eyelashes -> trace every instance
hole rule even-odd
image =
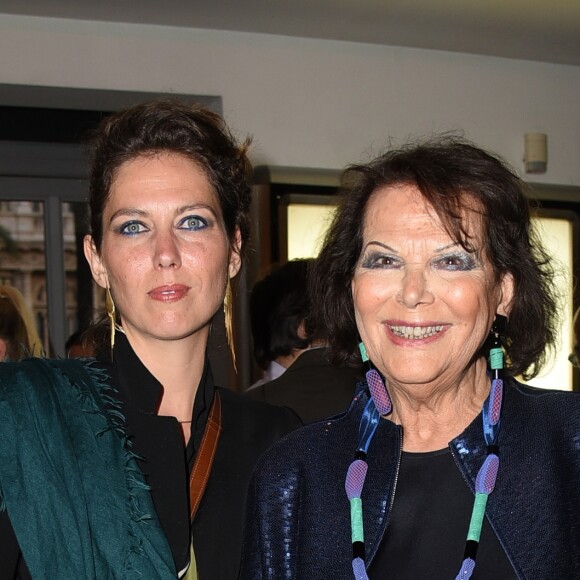
[[[469,271],[479,267],[480,263],[474,255],[465,251],[446,254],[432,258],[429,262],[429,266],[435,270],[450,271]],[[397,256],[380,252],[372,252],[363,258],[361,265],[362,268],[374,270],[374,269],[395,270],[405,267],[405,261]]]
[[[469,271],[474,269],[478,266],[478,262],[475,260],[473,255],[466,252],[460,252],[444,256],[434,261],[434,265],[439,269],[454,271]]]
[[[196,215],[192,215],[184,218],[179,222],[178,227],[180,229],[195,231],[203,229],[208,226],[208,220],[200,216]]]
[[[132,237],[142,233],[147,230],[146,226],[140,221],[133,220],[124,223],[115,228],[116,232],[120,234],[125,236]]]
[[[368,269],[391,269],[396,268],[402,264],[401,260],[394,256],[378,252],[370,252],[363,260],[361,264],[362,267]]]
[[[176,226],[179,230],[192,232],[202,230],[206,228],[210,225],[210,220],[198,215],[190,215],[181,219]],[[150,231],[150,229],[144,222],[137,220],[132,220],[125,222],[114,228],[118,234],[129,237],[133,237]]]

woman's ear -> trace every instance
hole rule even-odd
[[[91,235],[85,235],[83,242],[84,254],[89,264],[93,278],[100,287],[105,288],[108,286],[108,281],[106,271],[93,239]]]
[[[497,313],[503,316],[509,317],[509,315],[515,291],[515,286],[513,276],[511,273],[507,273],[502,276],[500,287],[500,301],[496,309]]]
[[[5,339],[1,338],[0,339],[0,362],[4,361],[7,357],[8,353],[8,343]]]
[[[242,247],[241,234],[239,228],[236,228],[235,234],[231,244],[230,256],[229,261],[229,277],[234,278],[238,273],[241,267],[241,253]]]

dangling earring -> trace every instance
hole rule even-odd
[[[508,318],[505,315],[496,314],[490,333],[494,339],[499,341],[501,343],[505,335]]]
[[[115,342],[116,320],[116,309],[108,284],[105,290],[105,307],[107,315],[109,319],[110,325],[110,338],[111,360],[113,359],[113,351]]]
[[[227,340],[231,353],[235,372],[237,373],[235,350],[233,332],[233,299],[231,283],[231,279],[228,277],[226,286],[226,290],[224,300],[224,317]]]
[[[490,419],[492,426],[498,422],[503,394],[503,382],[504,354],[502,344],[507,322],[507,318],[497,313],[490,332],[490,344],[488,360],[491,376],[492,385],[490,395]]]
[[[391,412],[392,408],[391,400],[383,380],[380,374],[372,365],[367,353],[364,345],[361,340],[359,344],[359,348],[363,362],[365,363],[368,368],[365,374],[368,386],[375,405],[380,415],[387,415]]]

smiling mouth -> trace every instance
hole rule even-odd
[[[397,336],[405,339],[416,340],[424,339],[435,335],[443,330],[443,325],[427,326],[406,326],[398,325],[394,326],[388,325],[391,332]]]

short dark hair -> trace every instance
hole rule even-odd
[[[146,102],[115,113],[104,119],[90,138],[89,149],[92,161],[89,176],[90,207],[91,215],[90,222],[92,235],[97,251],[100,251],[103,235],[103,216],[116,173],[123,164],[138,157],[168,152],[180,154],[190,159],[202,169],[215,190],[221,209],[228,237],[231,243],[237,227],[240,231],[243,248],[249,234],[249,215],[251,192],[248,180],[252,168],[247,156],[250,139],[238,144],[222,118],[212,111],[201,106],[165,99]]]
[[[281,356],[289,355],[295,349],[305,349],[309,344],[311,339],[309,334],[301,334],[299,330],[301,323],[305,323],[309,311],[308,288],[308,272],[312,259],[300,259],[287,262],[259,281],[254,285],[250,298],[250,315],[255,360],[265,370],[270,362]]]
[[[554,274],[552,263],[531,226],[529,202],[525,194],[527,186],[501,159],[463,140],[448,136],[386,152],[367,164],[353,165],[345,170],[342,180],[343,201],[331,226],[311,277],[312,310],[318,324],[326,327],[335,361],[348,360],[357,348],[358,339],[351,288],[355,267],[361,253],[365,212],[369,199],[378,188],[399,185],[411,185],[417,187],[424,199],[432,206],[453,240],[467,249],[472,249],[469,233],[464,219],[465,211],[476,206],[481,216],[484,250],[498,279],[505,274],[511,274],[514,281],[514,293],[505,337],[506,367],[511,374],[531,378],[538,373],[555,341],[558,306],[551,285]]]

